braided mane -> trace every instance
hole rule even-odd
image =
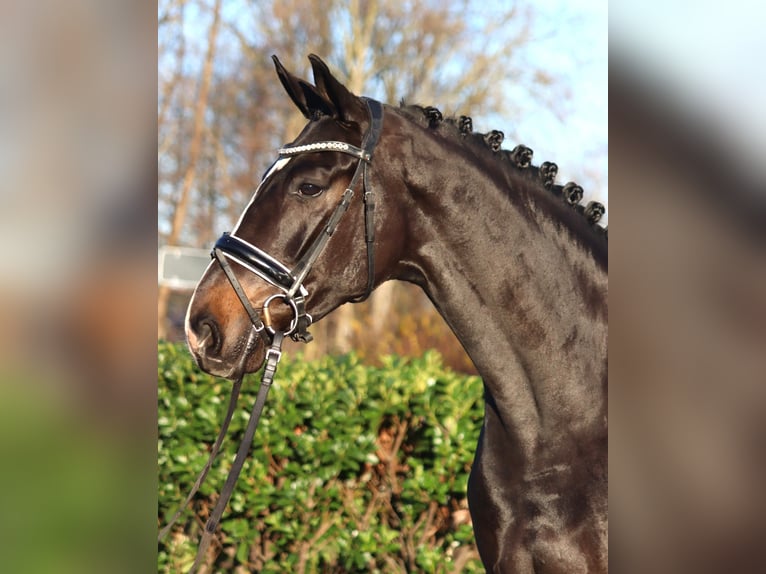
[[[473,123],[471,117],[463,115],[456,118],[445,118],[437,108],[430,106],[408,105],[402,102],[399,109],[413,121],[473,146],[485,153],[489,150],[506,169],[511,168],[524,179],[542,187],[574,211],[584,218],[594,235],[602,237],[604,241],[608,241],[608,228],[598,225],[606,210],[602,202],[590,201],[584,206],[580,203],[584,196],[583,188],[575,182],[569,182],[563,185],[554,182],[559,168],[554,162],[544,161],[538,166],[532,165],[533,150],[524,145],[518,145],[509,151],[500,149],[505,136],[502,131],[495,130],[482,134],[473,131]]]

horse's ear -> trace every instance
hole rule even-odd
[[[275,64],[277,74],[284,88],[292,100],[302,113],[308,119],[316,119],[319,115],[337,116],[337,111],[333,105],[326,97],[319,93],[315,87],[303,80],[295,76],[286,70],[277,57],[273,54],[272,58]]]
[[[311,63],[316,86],[320,93],[330,102],[336,111],[334,117],[341,120],[358,122],[366,117],[365,107],[361,99],[354,95],[332,75],[327,65],[315,53],[308,56]]]

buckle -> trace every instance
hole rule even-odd
[[[275,365],[279,363],[281,359],[282,354],[281,350],[276,349],[271,346],[266,352],[265,358],[267,362],[272,360],[273,357]]]

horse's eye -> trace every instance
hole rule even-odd
[[[306,196],[313,197],[317,196],[323,192],[323,188],[317,185],[310,183],[303,183],[298,187],[300,194]]]

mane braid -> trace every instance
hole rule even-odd
[[[562,186],[555,183],[558,167],[554,162],[544,161],[538,166],[532,165],[533,149],[521,144],[516,145],[511,151],[500,149],[505,136],[502,131],[492,130],[485,134],[474,132],[472,118],[464,115],[444,118],[442,113],[436,107],[408,104],[401,100],[399,109],[412,121],[445,136],[461,141],[466,145],[489,151],[507,169],[512,169],[525,180],[544,189],[578,214],[585,221],[595,237],[600,237],[608,242],[608,228],[597,224],[603,217],[606,212],[605,205],[596,201],[589,201],[586,206],[580,205],[584,195],[583,187],[574,182],[569,182]]]

